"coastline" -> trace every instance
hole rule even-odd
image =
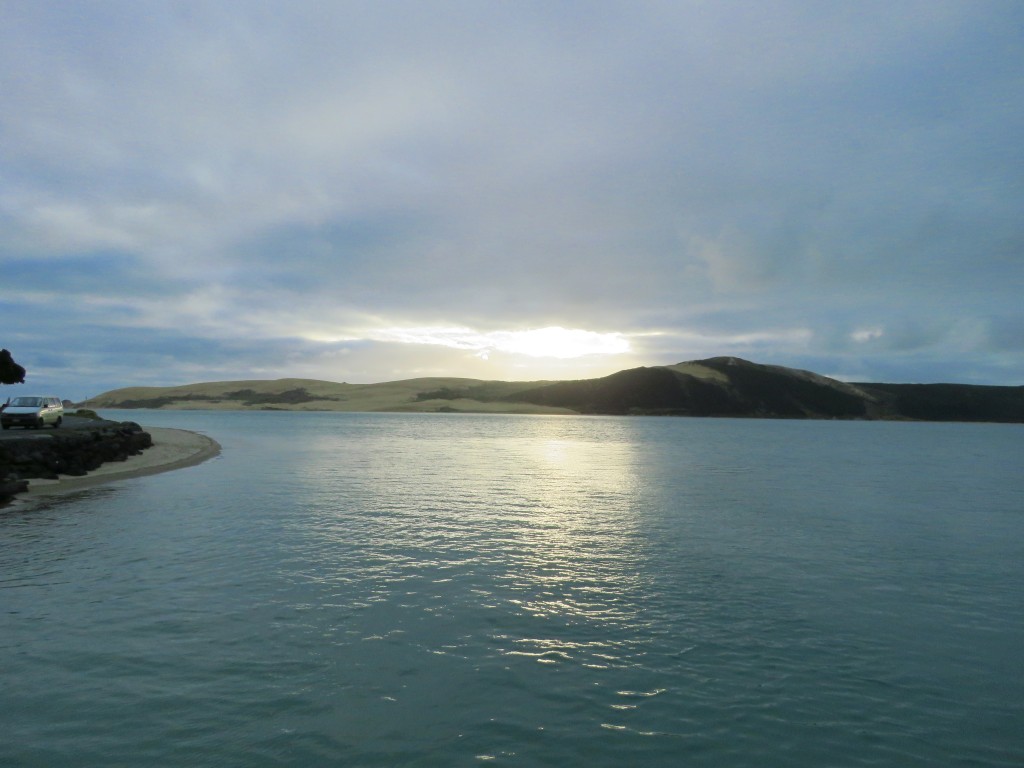
[[[206,435],[186,430],[169,428],[143,427],[152,437],[153,445],[137,455],[129,456],[125,461],[107,462],[83,477],[60,475],[56,480],[30,479],[28,490],[18,494],[18,499],[26,499],[81,489],[105,483],[160,473],[197,465],[219,455],[221,448],[219,443]]]
[[[757,363],[731,356],[719,356],[675,364],[630,368],[598,378],[551,381],[499,381],[454,377],[428,377],[372,384],[353,384],[310,379],[242,380],[197,383],[164,387],[131,387],[108,391],[83,402],[80,406],[96,410],[117,409],[356,412],[502,413],[586,415],[869,420],[1024,423],[1024,386],[943,383],[921,384],[840,381],[811,371]]]

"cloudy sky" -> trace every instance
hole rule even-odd
[[[0,0],[0,341],[29,372],[27,385],[3,388],[5,397],[32,389],[76,399],[119,386],[292,376],[370,383],[435,374],[497,379],[579,378],[723,354],[803,368],[850,380],[1024,383],[1024,2],[828,2],[485,2],[41,2]]]

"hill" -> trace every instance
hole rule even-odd
[[[570,409],[504,400],[505,396],[546,382],[525,383],[486,381],[473,379],[432,377],[363,385],[304,379],[251,380],[199,383],[168,387],[135,387],[112,390],[89,399],[80,405],[93,409],[112,408],[123,409],[148,408],[174,410],[286,410],[363,412],[386,411],[434,412],[443,411],[522,413],[575,413]]]
[[[1024,422],[1024,388],[952,384],[905,384],[845,383],[803,370],[754,363],[734,357],[717,357],[670,366],[630,369],[599,379],[560,382],[518,392],[513,397],[537,404],[570,408],[580,413],[645,414],[779,418],[866,419],[960,421]]]
[[[952,384],[908,384],[844,383],[809,371],[759,364],[733,357],[716,357],[673,365],[628,369],[597,379],[551,382],[507,382],[457,378],[427,378],[363,385],[301,379],[204,383],[162,388],[146,387],[113,390],[82,403],[88,408],[146,408],[195,409],[465,412],[708,416],[771,418],[865,419],[1024,422],[1024,388]]]
[[[566,407],[584,413],[800,418],[867,418],[880,415],[873,411],[874,398],[860,388],[809,372],[775,366],[760,365],[734,357],[719,357],[670,366],[629,369],[600,379],[560,382],[520,392],[514,397],[537,404]]]

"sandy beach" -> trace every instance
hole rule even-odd
[[[191,431],[167,428],[143,427],[153,438],[153,445],[136,456],[132,456],[122,462],[109,462],[83,476],[60,476],[57,480],[31,479],[27,493],[19,494],[19,498],[28,498],[79,489],[107,482],[126,479],[178,469],[199,464],[219,454],[222,447],[216,441],[204,435]]]

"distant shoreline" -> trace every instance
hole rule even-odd
[[[225,381],[163,387],[132,387],[109,391],[84,402],[83,407],[95,409],[116,408],[378,412],[507,413],[873,420],[951,421],[1024,423],[1024,387],[959,384],[901,384],[844,382],[809,371],[756,363],[734,357],[716,357],[671,365],[633,368],[595,379],[555,381],[511,382],[432,377],[363,385],[304,379]]]

